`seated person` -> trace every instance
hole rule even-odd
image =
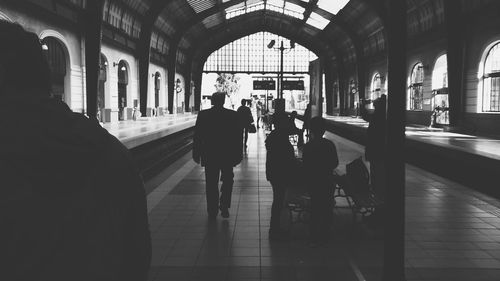
[[[305,131],[302,129],[298,129],[296,125],[295,120],[297,116],[297,112],[295,111],[293,111],[290,115],[288,120],[289,124],[289,135],[298,135],[298,146],[302,146],[304,143],[303,132]]]
[[[313,247],[327,243],[329,230],[332,220],[333,212],[332,214],[333,186],[333,171],[338,165],[338,158],[336,148],[333,142],[324,138],[325,128],[325,120],[321,117],[315,117],[310,120],[310,126],[311,140],[305,144],[303,151],[303,164],[304,170],[308,184],[308,192],[311,198],[311,221],[310,225],[311,245]]]

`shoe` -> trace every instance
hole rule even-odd
[[[228,208],[221,208],[223,207],[220,208],[221,212],[221,216],[224,218],[229,218],[230,214],[229,213]]]

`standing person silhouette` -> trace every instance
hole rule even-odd
[[[262,117],[262,108],[263,106],[261,101],[259,99],[256,104],[256,113],[257,119],[256,124],[257,122],[257,128],[261,128],[260,127],[259,123]]]
[[[373,113],[369,113],[366,109],[364,100],[361,109],[362,118],[366,121],[370,123],[367,131],[367,143],[365,149],[365,159],[370,162],[370,183],[376,195],[381,199],[385,199],[386,180],[385,151],[386,119],[386,95],[384,94],[373,102],[374,108]],[[370,216],[372,221],[381,219],[381,207]]]
[[[265,142],[267,152],[266,159],[266,178],[272,184],[273,198],[269,234],[270,239],[276,239],[281,237],[286,234],[282,229],[280,223],[281,210],[283,206],[287,188],[293,180],[293,175],[296,170],[294,169],[296,164],[294,149],[289,140],[289,123],[288,118],[285,113],[276,113],[273,119],[275,129],[270,133]]]
[[[193,151],[193,160],[197,163],[205,167],[207,211],[210,219],[214,219],[217,215],[220,208],[222,217],[228,218],[234,179],[233,167],[241,163],[242,157],[242,133],[238,118],[238,114],[234,111],[223,107],[226,94],[221,92],[217,92],[212,95],[212,101],[213,107],[209,109],[200,111],[197,118],[195,127]],[[219,197],[219,179],[222,181],[221,192]]]
[[[333,189],[334,184],[332,179],[333,171],[337,167],[339,162],[336,148],[333,142],[323,137],[325,130],[325,120],[321,117],[315,117],[310,120],[310,126],[311,140],[305,144],[303,151],[303,164],[308,184],[308,191],[311,197],[311,220],[310,224],[311,244],[313,247],[327,243],[328,239],[329,229],[331,225],[333,215],[332,211]]]
[[[38,36],[26,31],[19,25],[0,21],[0,98],[7,106],[0,107],[1,132],[0,161],[1,184],[0,191],[0,280],[115,280],[146,281],[151,259],[151,243],[148,223],[145,190],[142,179],[127,150],[118,140],[99,125],[96,119],[92,120],[79,113],[74,112],[62,101],[50,97],[50,73]],[[24,110],[19,114],[20,105]]]
[[[243,99],[241,101],[241,105],[237,110],[237,112],[241,128],[243,129],[244,139],[243,141],[245,150],[247,147],[248,133],[249,127],[254,121],[250,108],[246,106],[247,100]]]

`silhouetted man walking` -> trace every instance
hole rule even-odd
[[[254,121],[254,120],[251,112],[249,107],[246,106],[247,101],[244,99],[241,100],[241,105],[237,110],[238,118],[239,116],[240,125],[243,131],[244,137],[244,146],[246,149],[247,145],[248,135],[250,125],[255,122]]]
[[[217,92],[212,95],[212,108],[205,110],[199,112],[196,123],[195,128],[193,152],[193,160],[205,167],[207,209],[210,219],[216,218],[219,208],[221,211],[221,215],[225,218],[229,217],[229,211],[231,200],[231,196],[233,185],[233,167],[239,164],[242,159],[242,131],[238,122],[238,116],[236,112],[223,107],[226,93]],[[222,181],[221,192],[219,197],[219,179]]]

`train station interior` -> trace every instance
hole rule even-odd
[[[0,4],[0,21],[14,23],[37,36],[50,70],[50,98],[93,121],[118,140],[127,150],[144,183],[151,247],[147,280],[310,281],[332,280],[353,281],[500,281],[500,194],[498,175],[500,168],[500,1],[494,0],[41,0],[2,0]],[[334,172],[330,201],[333,215],[328,228],[328,244],[312,245],[310,239],[310,200],[307,183],[288,188],[281,212],[282,234],[277,240],[269,232],[274,190],[266,175],[266,139],[273,130],[272,115],[297,113],[296,126],[300,129],[312,117],[323,117],[326,128],[325,138],[333,142],[337,151],[339,163]],[[214,92],[226,92],[225,109],[237,110],[242,99],[246,101],[255,121],[260,117],[256,132],[248,135],[247,147],[242,145],[243,160],[234,169],[234,181],[229,216],[210,218],[207,212],[204,167],[193,161],[193,138],[199,112],[212,107],[211,97]],[[340,184],[349,164],[359,158],[370,172],[370,163],[365,156],[369,123],[363,119],[363,112],[374,113],[374,103],[387,99],[384,136],[385,192],[381,205],[371,193],[369,203],[358,199]],[[0,114],[10,125],[23,118],[5,114],[15,108],[16,115],[37,116],[28,112],[32,106],[2,103]],[[303,147],[293,134],[289,139],[297,159],[302,159]],[[9,142],[2,143],[0,159],[9,156]],[[383,207],[382,219],[375,221],[369,215]],[[2,129],[1,139],[7,140],[11,132]],[[307,130],[301,133],[307,143],[312,139]]]

